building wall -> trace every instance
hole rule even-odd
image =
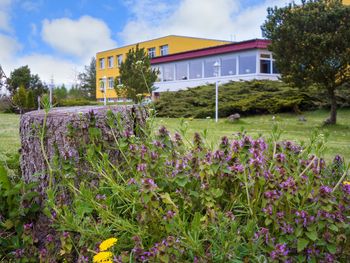
[[[113,77],[114,80],[119,74],[119,66],[117,62],[117,56],[121,54],[124,61],[129,50],[136,47],[136,44],[126,46],[97,53],[96,58],[96,98],[101,100],[104,96],[100,89],[100,83],[102,78],[103,80],[105,76],[107,80],[106,94],[106,98],[117,98],[116,94],[113,88],[108,86],[108,78]],[[155,48],[155,55],[160,57],[160,47],[163,46],[168,45],[168,54],[178,53],[185,51],[199,49],[207,47],[216,46],[231,43],[228,41],[214,40],[188,37],[176,36],[168,36],[156,39],[139,43],[139,48],[144,48],[147,53],[149,48]],[[113,57],[113,63],[112,67],[108,68],[108,57]],[[101,69],[100,64],[100,59],[104,59],[104,69]]]
[[[153,64],[152,67],[160,69],[160,73],[158,81],[153,84],[157,88],[155,92],[173,91],[205,85],[217,82],[226,83],[230,81],[235,81],[261,79],[278,80],[279,75],[274,66],[274,60],[272,56],[272,53],[265,49],[251,49],[253,50],[248,50],[208,56],[203,57],[156,64]],[[214,65],[217,61],[219,66],[217,73],[215,70]],[[190,65],[196,65],[194,67]]]

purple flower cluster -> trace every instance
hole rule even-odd
[[[302,210],[300,211],[296,211],[295,213],[296,219],[295,217],[295,222],[296,224],[300,224],[304,227],[306,227],[312,224],[315,220],[315,216],[309,215],[307,211]]]
[[[286,244],[276,244],[274,250],[270,252],[270,257],[275,260],[279,259],[280,260],[285,259],[286,255],[287,257],[289,253],[289,250]]]
[[[145,179],[141,179],[142,189],[147,192],[156,190],[158,187],[156,183],[155,183],[153,179],[149,178],[143,178]]]
[[[283,188],[283,190],[291,193],[294,194],[297,192],[297,185],[295,179],[292,177],[288,177],[287,180],[284,181],[279,185],[282,190]]]

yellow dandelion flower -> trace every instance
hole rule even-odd
[[[99,247],[100,251],[105,251],[109,249],[111,247],[117,242],[117,238],[110,238],[106,240],[101,243]]]
[[[113,256],[112,252],[100,252],[93,257],[93,262],[95,263],[108,262],[112,262],[112,258]]]
[[[350,185],[350,181],[345,181],[344,180],[343,185]]]

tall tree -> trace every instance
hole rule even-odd
[[[92,57],[89,65],[85,66],[84,71],[78,75],[78,79],[79,79],[82,92],[83,92],[82,95],[87,98],[91,99],[95,99],[96,97],[96,61],[95,57]]]
[[[33,92],[34,100],[36,105],[34,106],[38,106],[37,103],[37,97],[41,96],[43,93],[47,92],[47,85],[41,81],[40,77],[36,74],[31,74],[30,68],[27,66],[23,66],[21,67],[16,69],[10,73],[10,77],[8,79],[8,88],[12,96],[14,96],[19,88],[20,87],[24,86],[23,87],[27,91],[32,90]]]
[[[340,0],[303,0],[301,5],[297,5],[293,3],[283,8],[268,8],[268,14],[265,22],[262,26],[263,35],[273,41],[269,47],[274,54],[277,67],[281,73],[284,81],[291,83],[300,87],[305,87],[310,84],[315,84],[328,92],[331,108],[330,117],[324,122],[328,124],[335,124],[337,115],[337,104],[335,91],[340,86],[350,82],[350,7],[343,5]]]
[[[120,78],[121,82],[127,89],[127,97],[133,99],[135,102],[137,99],[137,95],[145,93],[151,93],[153,84],[157,80],[158,70],[152,69],[150,64],[150,60],[148,56],[145,52],[144,48],[140,49],[138,45],[136,45],[136,49],[130,49],[128,53],[124,62],[120,66]],[[117,84],[117,81],[114,82]]]

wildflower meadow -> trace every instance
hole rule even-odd
[[[300,146],[290,141],[280,141],[281,130],[275,123],[270,136],[253,138],[243,132],[222,138],[217,148],[207,145],[206,131],[196,133],[192,138],[187,136],[186,123],[182,124],[173,135],[164,127],[160,127],[157,132],[153,132],[154,119],[150,117],[146,126],[128,130],[118,115],[110,113],[107,121],[111,130],[120,135],[113,144],[107,146],[97,128],[92,125],[88,128],[90,136],[83,149],[79,149],[81,160],[87,161],[83,175],[77,168],[77,160],[57,157],[51,165],[55,183],[46,189],[44,198],[37,192],[35,183],[27,185],[21,182],[16,159],[1,166],[1,191],[0,210],[1,218],[0,253],[4,262],[248,262],[345,262],[350,255],[350,182],[348,174],[349,167],[338,154],[331,163],[326,163],[323,158],[324,140],[322,134],[314,134],[309,145]],[[4,175],[12,174],[11,181]],[[40,229],[45,229],[45,237]]]

